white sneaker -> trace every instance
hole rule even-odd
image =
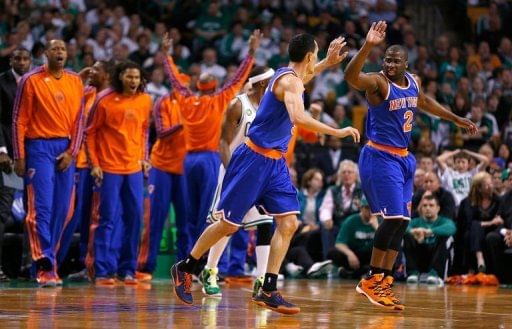
[[[409,284],[418,284],[419,280],[419,279],[418,275],[414,274],[408,276],[406,282]]]
[[[326,261],[314,263],[309,269],[307,272],[307,276],[311,278],[316,278],[327,274],[331,271],[332,267],[332,260],[326,260]]]
[[[439,287],[443,287],[444,285],[444,281],[439,277],[435,275],[429,275],[427,278],[427,284],[430,285],[434,285]]]
[[[303,267],[295,264],[291,262],[288,262],[285,267],[288,274],[293,277],[299,276],[302,272],[303,271]]]

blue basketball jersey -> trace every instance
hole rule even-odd
[[[414,78],[410,73],[406,72],[405,76],[408,83],[407,87],[401,87],[392,82],[388,78],[388,94],[383,102],[376,106],[368,104],[368,110],[366,126],[366,134],[368,139],[376,143],[401,148],[407,148],[409,144],[411,136],[411,132],[417,108],[417,104],[419,92],[418,86]]]
[[[260,103],[256,116],[249,129],[248,133],[248,137],[258,146],[269,149],[276,149],[284,153],[287,151],[288,144],[291,138],[291,133],[293,125],[291,121],[287,110],[283,101],[278,100],[272,90],[275,81],[286,74],[296,74],[289,66],[278,69],[270,81]]]

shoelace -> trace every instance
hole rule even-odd
[[[376,282],[374,286],[370,287],[374,292],[374,294],[380,297],[387,297],[387,293],[386,292],[380,284]]]
[[[274,297],[278,303],[283,304],[286,306],[292,306],[294,305],[290,303],[285,300],[284,299],[280,293],[279,292],[275,292],[275,293]]]
[[[184,289],[186,293],[191,293],[192,279],[192,275],[188,273],[185,273],[184,278]]]
[[[384,292],[386,297],[388,297],[395,303],[399,303],[399,301],[397,297],[396,297],[391,289],[391,284],[390,284],[386,282],[382,282],[381,286],[383,291]]]

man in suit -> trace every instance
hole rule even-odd
[[[316,167],[324,172],[325,176],[326,184],[329,185],[336,184],[338,177],[337,173],[339,165],[344,158],[342,154],[342,144],[341,139],[333,136],[326,136],[326,141],[325,146],[320,150],[316,160],[317,160]]]
[[[0,170],[7,173],[12,172],[12,144],[11,133],[13,106],[15,95],[16,97],[17,84],[23,75],[30,69],[31,63],[31,56],[29,51],[25,48],[19,47],[14,50],[10,58],[10,63],[11,69],[1,74],[0,75]],[[3,238],[5,225],[11,215],[11,208],[13,200],[14,190],[4,185],[2,180],[0,187],[0,260],[1,262]],[[8,281],[8,279],[2,271],[0,262],[0,282]]]

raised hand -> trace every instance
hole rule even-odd
[[[337,132],[336,137],[342,138],[350,136],[353,138],[354,142],[359,143],[360,141],[360,135],[359,131],[355,128],[351,127],[347,127],[345,128],[336,130]]]
[[[254,30],[250,37],[248,41],[249,45],[249,52],[252,56],[253,55],[259,46],[260,44],[261,39],[263,36],[259,29],[255,29],[257,30]]]
[[[325,60],[328,65],[331,66],[339,63],[344,60],[347,56],[349,51],[341,52],[342,50],[346,45],[345,38],[341,36],[331,41],[331,42],[329,46]]]
[[[381,21],[374,23],[373,22],[367,34],[366,39],[366,43],[367,43],[374,46],[379,44],[383,41],[384,41],[386,35],[385,30],[386,32],[387,25],[385,21]]]
[[[170,37],[168,32],[166,32],[163,37],[161,41],[161,45],[162,51],[166,54],[170,54],[173,50],[173,39],[171,38]]]
[[[469,132],[469,134],[474,135],[478,133],[479,132],[477,127],[475,123],[470,120],[471,119],[459,117],[459,119],[454,122],[457,126]]]

